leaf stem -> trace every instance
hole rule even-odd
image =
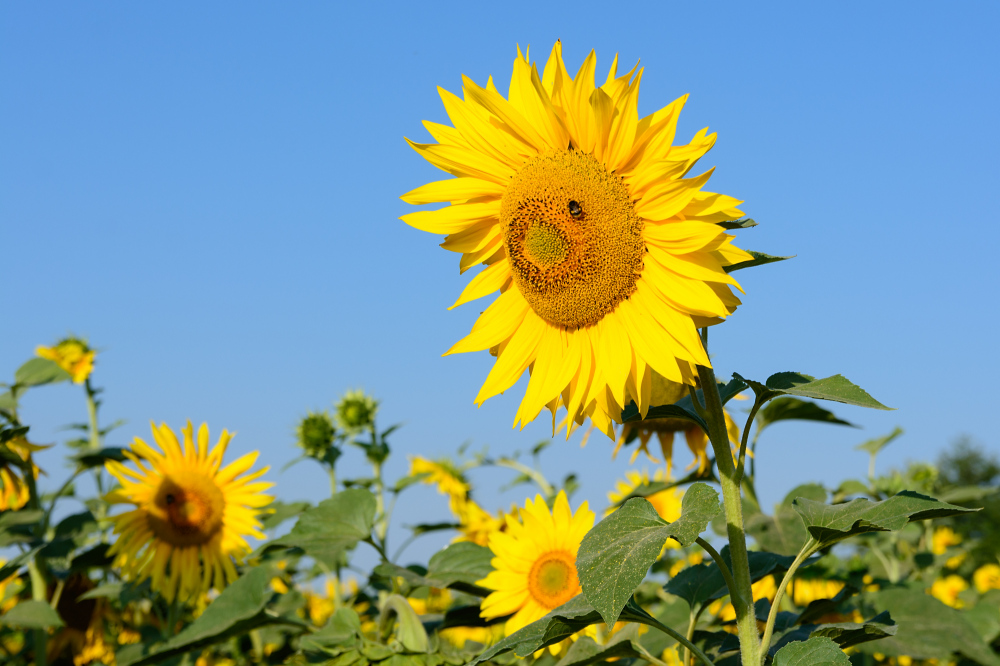
[[[687,649],[692,652],[707,666],[715,666],[713,662],[708,658],[702,650],[695,645],[687,638],[672,628],[661,623],[654,618],[650,617],[645,619],[645,623],[665,633],[673,638]]]
[[[741,483],[744,477],[746,456],[750,429],[759,410],[763,404],[756,398],[751,409],[742,434],[741,443],[737,465],[736,479],[737,484]]]
[[[708,552],[719,568],[722,574],[731,597],[736,594],[738,589],[729,567],[715,548],[701,537],[697,537],[696,543]]]
[[[736,612],[738,633],[741,649],[741,661],[744,666],[757,666],[760,662],[760,642],[754,610],[745,530],[742,512],[742,502],[740,485],[736,479],[736,471],[730,447],[721,398],[714,372],[710,367],[698,366],[699,377],[706,405],[708,434],[715,453],[722,488],[734,582],[736,586],[735,594],[731,594],[731,601]],[[702,332],[702,338],[707,354],[708,346],[708,332],[706,327]]]
[[[806,559],[817,549],[819,544],[811,536],[786,572],[775,594],[767,620],[761,644],[762,645],[760,665],[763,665],[769,651],[769,646],[780,604],[786,588],[797,570]]]
[[[501,458],[493,461],[493,465],[509,468],[519,472],[531,478],[539,487],[545,495],[548,501],[555,495],[554,489],[540,472],[517,461],[509,458]]]

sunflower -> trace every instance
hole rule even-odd
[[[567,602],[581,592],[576,566],[577,551],[584,536],[594,524],[595,515],[584,502],[575,513],[571,512],[565,492],[559,491],[551,513],[540,495],[533,500],[527,499],[520,521],[508,516],[506,532],[494,532],[489,539],[489,546],[495,556],[492,561],[493,571],[477,584],[494,591],[481,603],[481,617],[488,619],[514,614],[504,625],[507,636],[541,618],[551,610]]]
[[[640,444],[633,452],[630,463],[634,462],[640,452],[655,462],[660,462],[649,452],[648,445],[651,437],[656,434],[669,475],[672,469],[672,458],[675,433],[683,432],[688,447],[694,458],[688,469],[697,468],[698,474],[704,474],[708,468],[708,435],[699,425],[686,419],[674,418],[653,418],[624,424],[619,435],[613,456],[617,455],[620,448],[638,438]],[[670,381],[653,371],[651,383],[650,400],[652,405],[667,405],[675,403],[684,397],[688,390],[685,385]],[[738,452],[740,445],[740,429],[727,409],[724,414],[728,437],[733,448]]]
[[[462,501],[469,495],[470,487],[459,470],[447,460],[433,461],[421,456],[409,456],[410,468],[409,472],[410,476],[423,475],[422,482],[431,485],[435,485],[440,493],[448,496],[451,502]]]
[[[413,212],[400,219],[419,230],[447,235],[442,248],[461,253],[461,272],[481,262],[487,266],[470,281],[452,308],[500,290],[501,294],[481,315],[469,334],[445,354],[490,349],[498,358],[475,400],[477,404],[511,387],[528,368],[532,376],[514,421],[522,427],[562,397],[572,423],[587,415],[609,438],[630,393],[644,416],[648,409],[651,374],[654,370],[675,383],[694,384],[697,365],[711,365],[696,328],[721,321],[740,303],[729,288],[738,285],[724,268],[752,257],[735,247],[719,223],[742,216],[735,198],[702,190],[712,171],[688,179],[690,168],[714,145],[715,135],[702,130],[686,145],[672,146],[678,117],[686,96],[641,119],[637,112],[641,69],[617,76],[617,55],[603,86],[594,86],[595,56],[591,51],[574,78],[569,76],[557,41],[542,74],[518,49],[506,100],[490,79],[484,88],[463,77],[464,98],[439,90],[452,126],[424,122],[437,144],[409,143],[423,158],[456,178],[428,183],[401,197],[411,204],[449,203],[439,210]]]
[[[0,510],[16,510],[25,506],[29,499],[30,494],[23,469],[0,457]],[[50,447],[31,444],[24,436],[14,438],[6,443],[7,449],[25,461],[30,460],[30,454]],[[32,460],[31,465],[32,476],[37,479],[41,471]]]
[[[212,588],[221,589],[237,577],[235,565],[252,550],[245,537],[265,538],[257,519],[258,509],[270,503],[273,498],[262,493],[273,484],[256,480],[269,468],[249,472],[259,454],[253,451],[222,468],[222,459],[232,435],[224,430],[215,446],[209,449],[209,429],[202,423],[196,438],[189,421],[183,431],[183,447],[167,424],[152,425],[153,436],[159,450],[137,437],[124,455],[139,469],[134,470],[119,462],[107,462],[107,469],[123,486],[105,496],[110,503],[135,505],[134,509],[111,518],[118,539],[109,552],[128,576],[136,580],[151,578],[152,587],[169,600],[193,601]]]
[[[51,360],[68,373],[73,382],[79,384],[87,380],[93,369],[96,352],[89,347],[86,341],[72,337],[59,342],[52,347],[40,346],[36,348],[36,355],[41,358]]]

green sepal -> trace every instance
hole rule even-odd
[[[585,597],[601,614],[609,628],[613,625],[659,555],[668,538],[675,538],[683,547],[692,544],[707,527],[713,518],[721,513],[718,493],[706,484],[696,483],[689,487],[682,500],[682,515],[672,523],[664,521],[649,502],[642,498],[631,499],[593,528],[583,539],[577,557],[577,571]]]
[[[725,272],[730,273],[739,270],[782,261],[794,258],[794,256],[774,256],[751,250],[746,250],[753,258],[753,259],[729,265],[724,267]]]

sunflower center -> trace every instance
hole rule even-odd
[[[537,559],[531,568],[528,577],[528,587],[531,594],[538,603],[547,608],[555,608],[567,602],[577,594],[580,588],[573,555],[564,549],[545,553]]]
[[[505,246],[516,285],[535,312],[549,323],[569,328],[578,328],[595,324],[635,291],[637,279],[642,270],[645,248],[642,236],[642,226],[622,179],[611,173],[592,155],[573,150],[552,150],[526,163],[512,179],[502,199],[500,216]]]
[[[181,472],[164,477],[155,495],[148,514],[150,527],[156,536],[176,547],[181,547],[204,544],[214,537],[222,528],[225,499],[220,489],[212,479],[196,472]]]

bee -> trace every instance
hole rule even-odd
[[[574,219],[579,219],[583,214],[582,208],[578,202],[574,200],[570,201],[568,206],[570,214]]]

